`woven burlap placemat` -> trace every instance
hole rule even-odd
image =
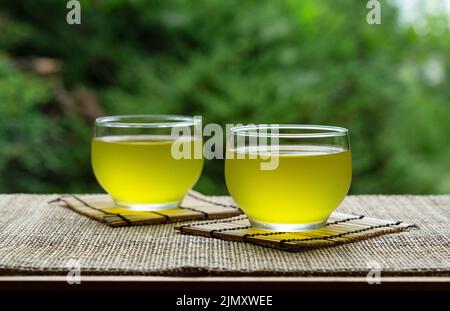
[[[80,195],[64,195],[52,201],[54,202],[61,201],[65,203],[65,206],[81,214],[106,224],[112,227],[130,226],[139,225],[149,225],[192,220],[213,219],[230,217],[242,214],[242,211],[236,206],[232,204],[225,204],[211,200],[199,193],[191,190],[187,194],[178,208],[155,211],[134,211],[116,206],[116,205],[109,195],[84,196]]]
[[[298,252],[284,252],[247,243],[241,243],[176,233],[174,227],[179,224],[173,223],[150,226],[127,226],[114,228],[80,215],[62,206],[64,202],[48,203],[62,195],[0,194],[0,275],[51,274],[66,275],[73,267],[73,262],[78,262],[82,276],[95,274],[122,275],[199,276],[212,275],[228,276],[232,275],[311,276],[366,276],[375,262],[381,271],[381,276],[430,275],[450,275],[450,195],[424,196],[370,195],[348,196],[337,210],[342,213],[362,215],[369,215],[376,218],[400,220],[410,224],[418,224],[417,228],[341,245]],[[223,204],[233,204],[229,197],[207,197]],[[79,194],[85,198],[90,196]]]
[[[260,230],[252,227],[247,217],[244,215],[227,219],[217,220],[180,225],[175,227],[176,230],[183,233],[221,239],[231,241],[249,243],[261,246],[287,251],[301,251],[310,249],[340,245],[374,237],[385,234],[399,232],[415,226],[398,221],[386,220],[359,215],[349,214],[334,212],[329,218],[326,225],[322,228],[315,230],[300,232],[279,232]]]

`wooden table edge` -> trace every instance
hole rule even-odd
[[[350,290],[356,291],[450,291],[450,277],[407,276],[403,277],[381,277],[381,284],[368,284],[366,277],[253,277],[249,276],[217,277],[180,277],[158,276],[117,276],[107,275],[101,276],[81,275],[81,284],[68,284],[65,276],[0,276],[0,291],[26,291],[35,290],[44,291],[48,290],[77,291],[100,291],[109,290],[132,291],[249,291],[342,291]]]

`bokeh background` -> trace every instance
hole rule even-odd
[[[449,0],[381,1],[382,9],[381,25],[366,24],[366,0],[254,0],[159,0],[101,0],[81,1],[81,25],[67,25],[66,20],[66,0],[0,0],[0,193],[21,192],[100,192],[90,167],[90,142],[93,120],[99,115],[144,113],[202,115],[205,123],[306,123],[339,125],[350,129],[354,162],[354,175],[351,193],[450,193],[450,63]],[[207,161],[197,189],[206,193],[226,194],[222,160]]]

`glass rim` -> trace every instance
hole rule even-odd
[[[234,135],[248,137],[256,137],[279,138],[310,138],[333,137],[340,137],[348,135],[348,129],[342,127],[325,125],[301,124],[262,124],[258,125],[241,125],[230,128],[230,132]],[[259,130],[273,130],[271,129],[284,130],[300,130],[317,131],[315,132],[283,133],[259,132]]]
[[[175,115],[144,114],[143,114],[134,114],[130,115],[117,115],[105,116],[99,117],[95,119],[95,126],[118,128],[161,128],[184,127],[194,126],[196,124],[201,121],[201,117],[197,116],[193,117],[189,116]],[[136,121],[140,119],[143,121]]]

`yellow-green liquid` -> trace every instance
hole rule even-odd
[[[261,170],[260,164],[271,160],[259,157],[255,159],[250,159],[249,154],[255,151],[248,149],[228,150],[225,165],[226,182],[229,192],[238,205],[242,208],[249,218],[259,222],[273,224],[307,224],[325,221],[331,213],[341,202],[347,194],[351,181],[351,152],[340,148],[316,146],[280,146],[279,154],[267,154],[271,157],[278,157],[279,164],[275,170]],[[237,153],[246,153],[246,159],[237,158]],[[231,160],[230,156],[235,156]]]
[[[92,143],[92,165],[96,178],[105,191],[111,195],[115,201],[124,204],[165,204],[179,202],[191,187],[198,181],[203,165],[203,158],[199,159],[176,159],[171,155],[171,148],[174,140],[166,136],[108,136],[110,137],[93,138]],[[192,151],[198,140],[194,139],[189,139]]]

